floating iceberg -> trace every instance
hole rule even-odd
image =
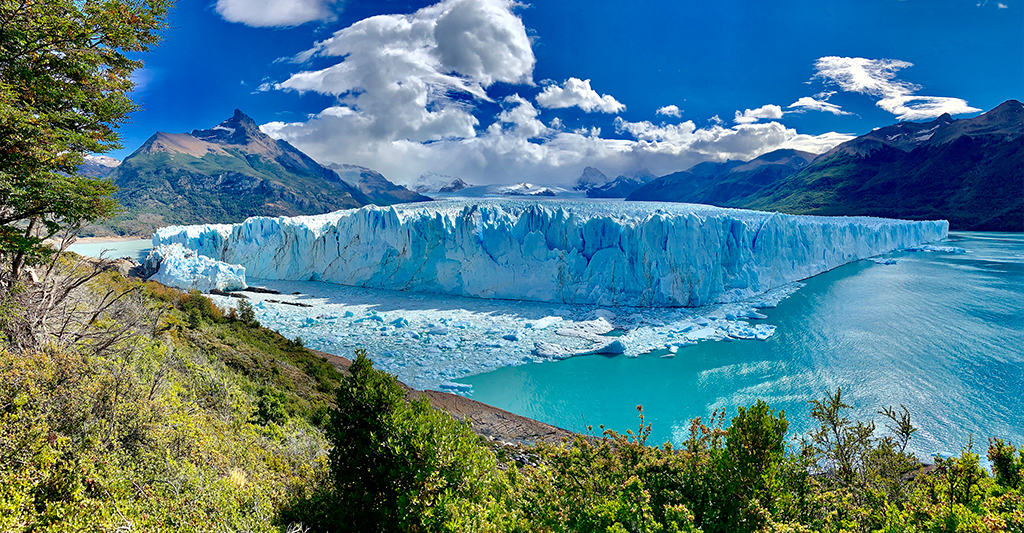
[[[217,261],[199,254],[195,251],[186,249],[180,243],[155,247],[147,257],[144,264],[148,271],[157,271],[149,279],[168,286],[186,290],[195,289],[205,292],[215,289],[226,291],[246,289],[245,268],[241,266]]]
[[[474,297],[609,306],[674,307],[736,302],[853,261],[944,239],[948,230],[947,221],[908,221],[862,217],[829,217],[797,216],[687,204],[463,199],[383,207],[372,206],[315,216],[270,218],[253,217],[240,224],[162,228],[153,237],[153,245],[178,244],[214,259],[244,266],[250,277],[277,280],[312,280],[361,287]]]
[[[914,252],[937,252],[948,253],[957,255],[966,253],[966,250],[962,248],[950,246],[921,245],[923,246],[914,246],[906,248],[905,251]]]
[[[603,308],[594,306],[470,298],[360,288],[312,281],[278,281],[251,279],[247,282],[276,290],[277,294],[262,292],[246,293],[260,323],[290,338],[300,337],[306,347],[351,358],[356,349],[367,349],[376,367],[392,374],[405,383],[419,389],[449,390],[461,394],[471,394],[470,389],[450,386],[453,381],[503,367],[544,362],[586,355],[640,357],[646,354],[677,353],[685,358],[687,347],[698,343],[736,339],[767,340],[775,331],[775,326],[749,320],[758,308],[772,308],[803,285],[797,282],[761,295],[754,300],[695,308]],[[210,298],[224,309],[239,305],[239,298],[212,294]]]

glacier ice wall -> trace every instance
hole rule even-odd
[[[245,281],[245,268],[238,265],[220,262],[188,249],[179,244],[156,246],[145,259],[145,266],[149,271],[157,270],[149,279],[168,286],[186,290],[196,289],[205,293],[214,289],[221,290],[241,290],[247,288]]]
[[[693,306],[737,301],[856,260],[945,238],[949,227],[946,221],[909,221],[863,217],[813,217],[719,208],[691,204],[501,200],[445,200],[383,208],[373,206],[306,217],[253,217],[239,224],[162,228],[153,237],[154,246],[177,243],[209,257],[244,266],[249,277],[282,280],[320,280],[344,285],[473,297],[605,305],[648,306]]]

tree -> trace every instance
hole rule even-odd
[[[0,259],[9,278],[7,286],[13,288],[24,266],[53,252],[42,242],[62,231],[76,232],[82,225],[111,216],[117,209],[117,203],[110,196],[116,188],[109,182],[76,174],[86,152],[103,152],[120,147],[117,128],[136,107],[128,96],[134,85],[131,74],[143,64],[128,55],[149,50],[159,39],[172,0],[0,0]]]
[[[312,522],[325,521],[318,525],[326,530],[363,531],[486,531],[505,514],[495,506],[504,488],[493,454],[479,443],[469,426],[432,407],[424,396],[407,402],[404,390],[395,377],[375,369],[363,350],[356,350],[357,357],[337,390],[336,405],[326,434],[333,445],[330,457],[335,502],[326,518],[305,518]]]

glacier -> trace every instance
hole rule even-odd
[[[348,286],[468,297],[601,306],[688,307],[738,302],[856,260],[946,239],[947,221],[910,221],[864,217],[816,217],[741,210],[689,204],[513,200],[509,199],[453,199],[441,201],[383,207],[370,206],[313,216],[251,218],[239,224],[161,228],[152,236],[154,246],[177,244],[212,259],[242,266],[251,278],[292,281],[323,281]]]
[[[185,290],[195,289],[205,293],[214,290],[229,291],[246,289],[245,268],[238,265],[221,262],[199,254],[195,251],[186,249],[180,244],[155,246],[147,256],[143,264],[145,270],[156,273],[147,278],[165,285]]]

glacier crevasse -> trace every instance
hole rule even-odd
[[[321,215],[297,217],[255,217],[238,224],[161,228],[153,237],[154,246],[177,243],[214,259],[243,266],[249,278],[285,280],[318,280],[352,286],[475,297],[602,305],[674,307],[734,302],[857,260],[946,238],[947,221],[910,221],[864,217],[826,217],[789,215],[688,204],[506,200],[445,200],[388,207],[371,206]]]

